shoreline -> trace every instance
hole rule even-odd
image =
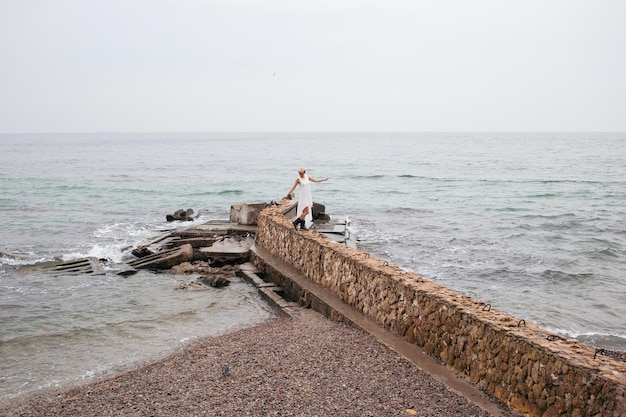
[[[312,310],[302,308],[291,318],[274,318],[255,326],[219,336],[200,339],[159,361],[137,367],[115,376],[58,392],[31,395],[22,401],[11,402],[0,408],[2,416],[90,416],[149,415],[170,416],[215,415],[390,416],[493,416],[413,364],[383,346],[372,336],[358,329],[331,320]],[[520,413],[493,400],[499,407],[501,417],[520,417]]]

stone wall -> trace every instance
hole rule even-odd
[[[283,213],[285,206],[275,206],[261,212],[255,243],[282,261],[291,265],[307,277],[338,295],[343,301],[371,317],[383,326],[419,346],[480,386],[490,391],[507,404],[531,416],[626,416],[626,364],[595,353],[594,349],[572,339],[567,339],[497,310],[486,304],[450,290],[419,275],[404,271],[364,252],[332,242],[319,233],[295,230]]]

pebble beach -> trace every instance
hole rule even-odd
[[[446,387],[443,383],[382,345],[372,336],[358,329],[332,321],[311,310],[303,309],[291,318],[274,318],[255,326],[219,336],[199,340],[160,361],[142,366],[113,377],[64,391],[39,394],[0,409],[1,416],[303,416],[433,416],[486,417],[492,415]],[[499,404],[502,417],[521,417],[520,413]]]

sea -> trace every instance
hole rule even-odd
[[[293,185],[299,167],[305,167],[309,176],[331,180],[312,184],[313,200],[324,205],[330,217],[348,221],[360,249],[526,321],[598,348],[626,351],[626,133],[101,133],[81,134],[0,134],[0,402],[17,401],[31,394],[83,384],[164,357],[196,339],[223,334],[268,320],[275,315],[251,286],[235,278],[227,288],[192,291],[177,289],[187,276],[143,271],[127,278],[114,273],[116,266],[132,258],[129,250],[146,239],[189,223],[167,223],[165,215],[191,207],[199,216],[194,222],[228,218],[232,204],[279,201]],[[44,261],[69,260],[81,257],[98,257],[108,273],[95,276],[52,276],[20,268]]]

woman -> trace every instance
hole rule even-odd
[[[317,183],[326,181],[330,178],[316,179],[307,175],[305,168],[298,168],[298,176],[293,185],[287,194],[283,199],[289,199],[291,195],[298,186],[300,186],[299,196],[297,210],[297,218],[292,222],[296,231],[299,224],[301,230],[306,230],[308,225],[310,225],[312,221],[312,205],[313,205],[310,182],[315,182]]]

